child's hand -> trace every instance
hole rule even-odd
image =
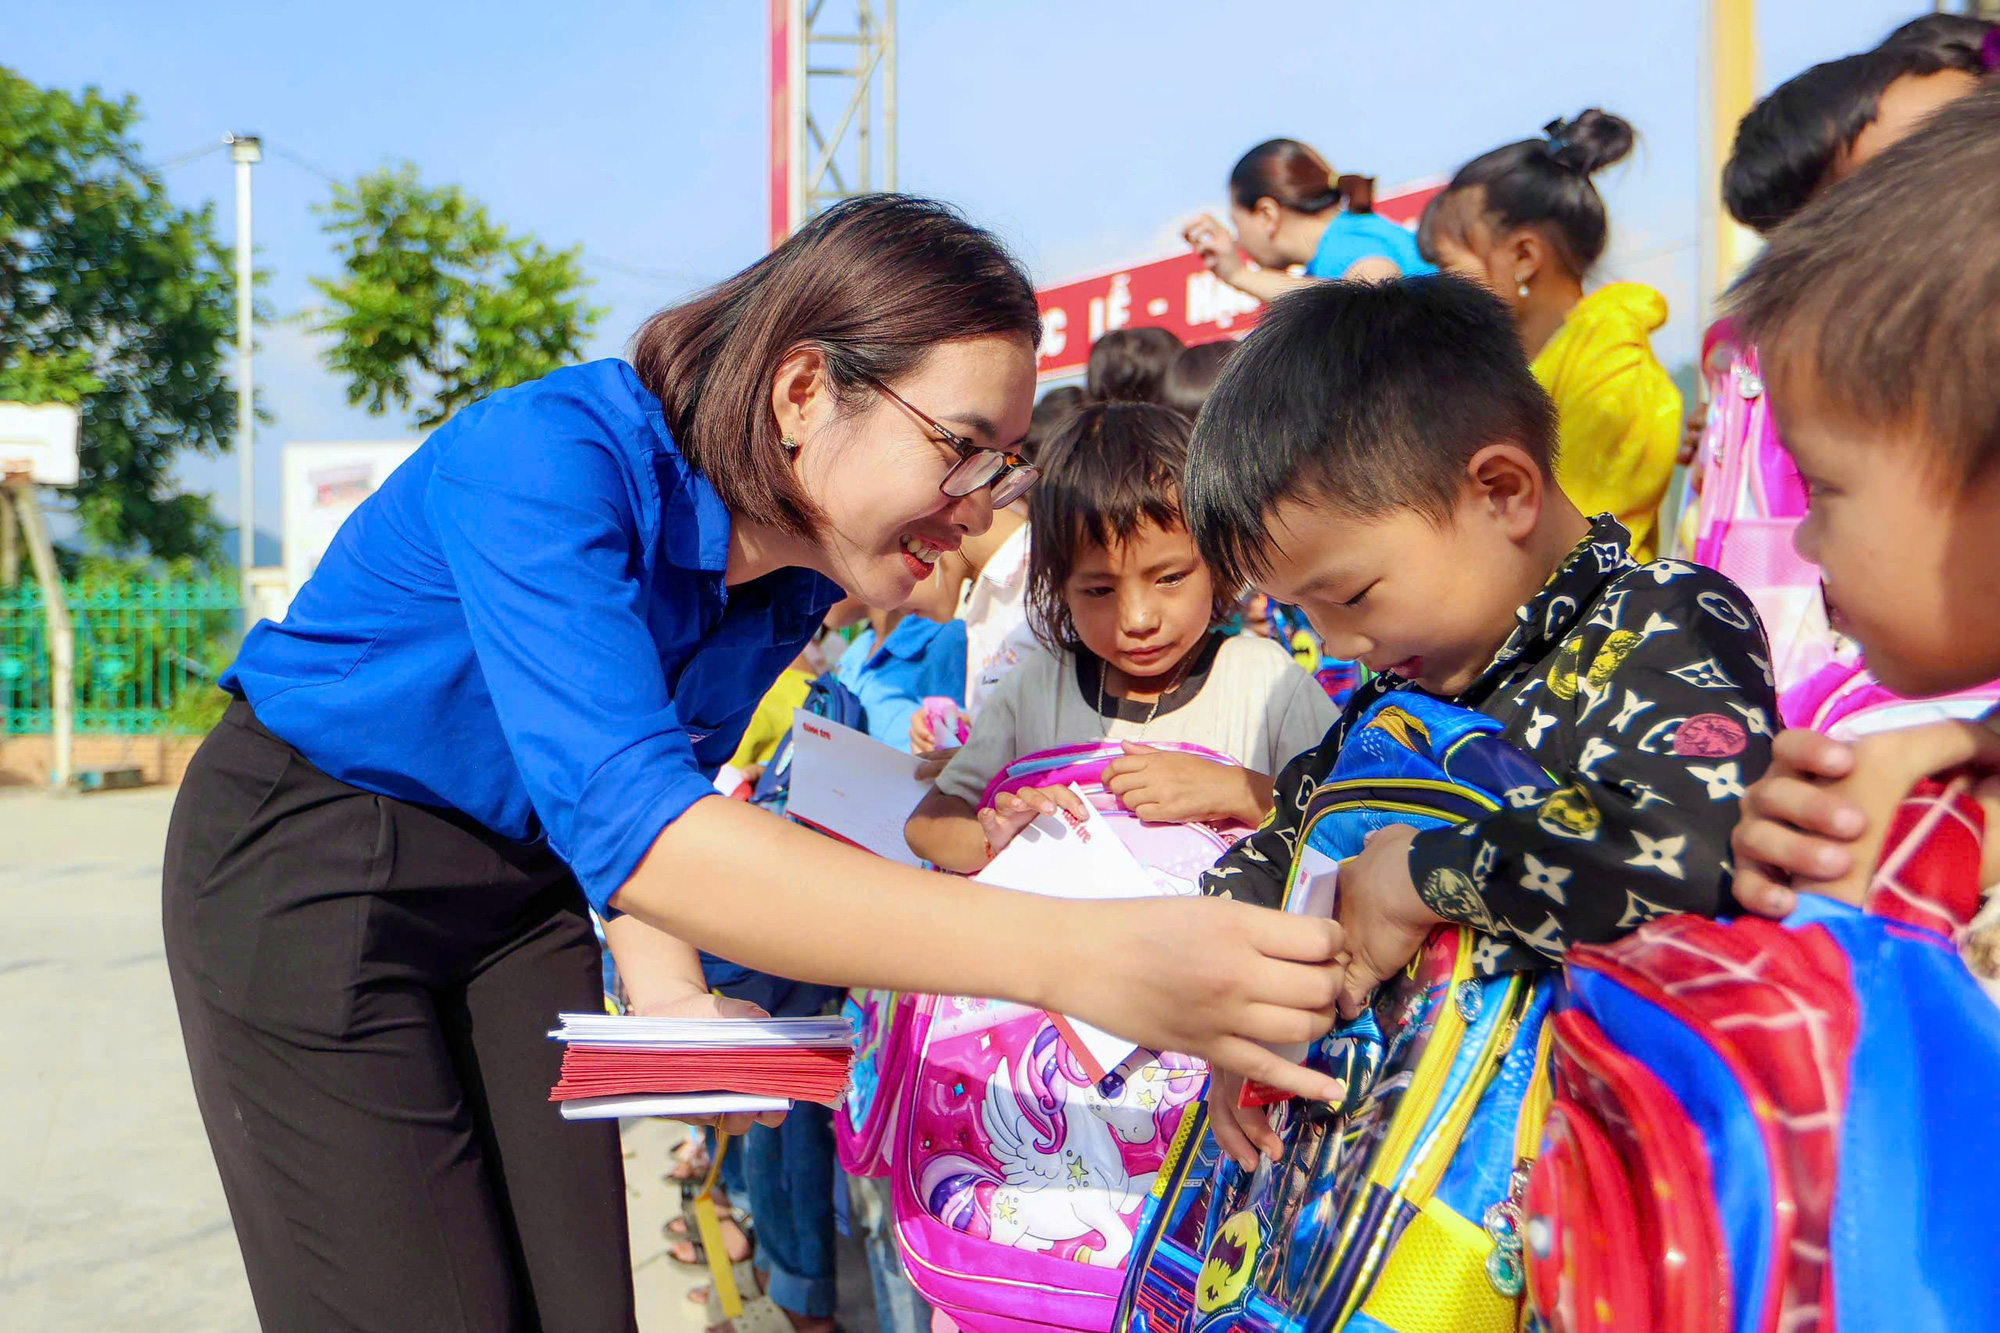
[[[1260,822],[1268,806],[1269,780],[1243,769],[1182,752],[1157,749],[1126,741],[1123,755],[1110,761],[1104,771],[1104,784],[1126,810],[1151,823],[1236,820],[1250,825]],[[1256,784],[1264,784],[1265,801],[1258,802]]]
[[[676,997],[637,1006],[634,1012],[644,1017],[691,1018],[767,1018],[769,1013],[754,1003],[704,992],[690,992]],[[715,1124],[723,1133],[740,1136],[754,1123],[775,1127],[782,1123],[786,1113],[779,1111],[754,1114],[733,1114],[720,1117],[708,1116],[675,1117],[689,1124]]]
[[[912,752],[920,756],[937,748],[938,738],[931,727],[927,710],[922,707],[912,713],[909,729],[910,744]]]
[[[1217,1069],[1211,1076],[1207,1098],[1209,1124],[1221,1150],[1246,1171],[1254,1170],[1260,1152],[1275,1162],[1283,1155],[1283,1142],[1270,1124],[1270,1107],[1245,1108],[1240,1103],[1245,1080],[1241,1075]]]
[[[934,781],[941,773],[961,747],[920,749],[915,752],[915,756],[919,761],[915,775],[919,781]]]
[[[1176,1051],[1208,1060],[1216,1070],[1246,1077],[1295,1095],[1329,1101],[1345,1097],[1340,1081],[1289,1062],[1268,1048],[1314,1041],[1331,1029],[1341,976],[1335,961],[1342,951],[1342,933],[1336,923],[1217,898],[1170,897],[1068,904],[1081,924],[1078,937],[1047,942],[1058,953],[1046,1007],[1077,1017],[1150,1049]]]
[[[1745,910],[1772,918],[1785,916],[1795,907],[1797,888],[1861,904],[1895,809],[1918,781],[1968,764],[1986,772],[2000,771],[2000,736],[1981,723],[1949,721],[1872,735],[1849,746],[1808,730],[1788,730],[1776,738],[1771,769],[1747,790],[1732,841],[1736,862],[1733,892]]]
[[[1339,1009],[1343,1018],[1355,1018],[1366,1009],[1377,986],[1400,972],[1416,954],[1431,930],[1444,921],[1422,901],[1409,872],[1409,852],[1417,830],[1407,825],[1390,825],[1368,836],[1362,852],[1340,864],[1338,883],[1337,918],[1344,932],[1349,960]]]
[[[976,815],[986,840],[989,860],[1006,847],[1018,833],[1041,815],[1054,815],[1060,807],[1081,819],[1087,817],[1088,812],[1074,791],[1067,787],[1024,788],[1014,792],[1003,792],[996,797],[994,806],[980,809]]]

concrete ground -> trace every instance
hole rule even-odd
[[[173,792],[152,789],[70,798],[0,791],[0,1188],[0,1327],[40,1333],[238,1333],[257,1327],[234,1236],[189,1083],[159,935],[160,859]],[[678,1191],[661,1180],[680,1128],[662,1122],[633,1122],[626,1134],[626,1162],[641,1333],[695,1333],[704,1321],[685,1293],[705,1276],[668,1260],[661,1225],[679,1209]],[[866,1273],[856,1247],[843,1244],[841,1320],[848,1333],[874,1333]]]

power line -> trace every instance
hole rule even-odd
[[[224,142],[218,141],[204,147],[181,154],[150,169],[157,173],[162,173],[176,169],[220,150],[226,146]]]
[[[291,163],[337,187],[341,183],[335,176],[299,154],[266,138],[263,142],[266,148]]]
[[[699,277],[684,270],[677,271],[628,263],[602,256],[586,250],[584,256],[584,261],[587,265],[625,276],[651,281],[681,285],[691,285],[700,281]]]

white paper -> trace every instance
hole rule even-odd
[[[562,1117],[568,1120],[587,1120],[620,1118],[701,1116],[790,1110],[792,1103],[786,1099],[727,1093],[695,1093],[691,1094],[616,1096],[576,1099],[560,1103]]]
[[[877,741],[862,732],[800,709],[795,716],[788,813],[888,859],[911,865],[920,864],[905,842],[904,824],[931,786],[915,777],[919,762],[914,756]]]
[[[1161,896],[1160,886],[1144,870],[1104,818],[1073,786],[1088,815],[1082,821],[1064,811],[1058,816],[1041,816],[1021,832],[974,878],[991,885],[1053,897],[1081,900],[1118,900]],[[1062,1021],[1087,1054],[1103,1071],[1114,1070],[1137,1049],[1137,1045],[1067,1016]]]
[[[1285,910],[1290,913],[1331,919],[1336,913],[1339,861],[1309,845],[1299,856],[1296,877],[1287,895]],[[1268,1049],[1294,1064],[1302,1064],[1311,1048],[1311,1043],[1284,1044],[1265,1043]]]

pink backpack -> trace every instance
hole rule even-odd
[[[2000,701],[2000,682],[1929,701],[1907,701],[1885,689],[1868,672],[1854,646],[1832,630],[1826,615],[1818,568],[1797,553],[1792,537],[1808,509],[1808,492],[1779,436],[1753,349],[1740,345],[1730,320],[1722,319],[1708,330],[1702,351],[1710,405],[1700,453],[1705,481],[1697,503],[1691,558],[1724,573],[1750,596],[1770,638],[1772,671],[1784,724],[1848,737],[1948,717],[1976,717]]]
[[[851,990],[842,1011],[855,1026],[856,1046],[848,1092],[832,1117],[836,1152],[842,1168],[851,1175],[881,1179],[889,1175],[899,1104],[912,1075],[914,1058],[935,997],[872,989]]]
[[[1190,1106],[1204,1093],[1207,1070],[1192,1057],[1139,1051],[1099,1083],[1092,1083],[1047,1013],[1022,1006],[960,997],[937,997],[921,1029],[910,1087],[902,1098],[891,1171],[898,1238],[910,1278],[923,1296],[967,1333],[1027,1333],[1110,1329],[1125,1267],[1159,1170]],[[1226,851],[1235,835],[1200,825],[1147,825],[1125,812],[1102,786],[1103,768],[1123,751],[1115,742],[1054,749],[1016,761],[989,785],[984,803],[1005,789],[1075,783],[1103,811],[1134,856],[1167,888],[1181,890]],[[1223,763],[1234,762],[1198,747],[1171,745]]]

